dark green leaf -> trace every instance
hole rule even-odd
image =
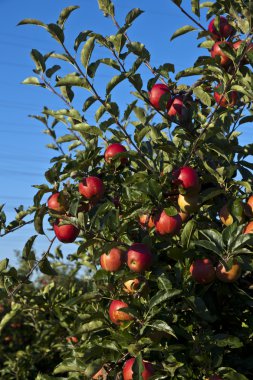
[[[39,263],[39,267],[41,272],[44,274],[51,276],[56,276],[57,274],[57,273],[52,267],[50,264],[49,260],[46,258],[42,259]]]
[[[35,255],[32,249],[33,245],[33,244],[35,240],[38,235],[34,235],[30,237],[26,243],[23,249],[22,256],[24,259],[29,260],[35,260]]]
[[[57,21],[57,24],[62,28],[63,28],[66,21],[70,15],[73,11],[79,8],[79,6],[69,6],[65,8],[61,11],[61,12]]]
[[[34,225],[36,232],[43,235],[45,234],[43,228],[43,219],[47,211],[47,207],[44,205],[36,211],[34,218]]]
[[[194,28],[194,27],[190,25],[186,25],[186,26],[180,28],[175,31],[177,32],[174,32],[170,40],[172,41],[173,39],[177,38],[177,37],[192,31],[196,30],[196,28]]]

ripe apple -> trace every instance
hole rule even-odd
[[[48,198],[47,204],[49,209],[55,211],[59,213],[64,213],[66,210],[66,206],[63,201],[62,198],[62,196],[60,192],[57,192],[53,194]]]
[[[147,227],[151,228],[155,226],[153,217],[146,214],[143,214],[139,216],[139,220],[140,224],[144,227]]]
[[[214,281],[216,274],[215,275],[215,270],[212,263],[210,259],[206,258],[202,258],[204,259],[197,259],[191,264],[190,268],[190,272],[192,276],[192,277],[197,283],[202,284],[207,284],[213,281]]]
[[[161,107],[159,103],[162,96],[166,94],[168,94],[168,99],[170,98],[169,93],[170,91],[168,86],[164,84],[160,83],[154,85],[149,93],[149,99],[152,106],[159,110],[161,109]]]
[[[124,281],[124,285],[123,289],[126,293],[131,294],[133,294],[137,292],[145,280],[143,278],[137,277],[139,278],[130,279],[125,282]]]
[[[155,228],[157,232],[161,235],[172,234],[172,235],[178,233],[182,225],[182,221],[180,216],[178,214],[174,216],[170,216],[166,214],[165,210],[163,210],[155,219]]]
[[[197,173],[196,170],[191,167],[187,166],[185,166],[178,169],[173,172],[173,183],[177,185],[177,186],[181,186],[189,193],[193,194],[199,192],[200,188],[199,178]]]
[[[74,343],[78,343],[78,338],[75,336],[69,336],[71,337],[67,337],[66,340],[68,343],[72,343],[70,342]]]
[[[110,305],[109,310],[109,316],[111,320],[114,324],[119,325],[123,322],[125,321],[129,321],[133,320],[133,316],[125,312],[120,310],[122,308],[127,308],[128,306],[129,305],[124,302],[119,300],[113,300]]]
[[[234,31],[234,30],[233,26],[229,24],[227,19],[225,17],[221,16],[220,18],[219,16],[218,25],[219,25],[218,30],[216,29],[215,24],[215,18],[209,23],[208,30],[211,34],[212,32],[212,38],[215,40],[219,40],[223,38],[228,38]]]
[[[236,50],[238,50],[240,46],[243,42],[247,42],[246,43],[248,42],[246,41],[239,40],[234,43],[233,44],[233,48]],[[253,50],[253,43],[252,43],[248,44],[248,45],[246,49],[246,54],[252,50]],[[245,55],[241,62],[242,64],[246,64],[248,63],[248,59],[247,55]]]
[[[93,375],[92,379],[95,380],[97,380],[107,378],[107,372],[104,368],[103,366],[97,373]]]
[[[167,108],[168,110],[168,114],[170,117],[174,117],[177,116],[181,117],[182,115],[184,105],[182,97],[178,96],[173,97],[175,98],[169,100]]]
[[[59,225],[59,223],[63,220],[59,219],[54,223],[53,227],[55,234],[59,241],[60,241],[64,243],[73,243],[79,234],[80,230],[76,227],[74,225],[70,224]]]
[[[219,215],[221,221],[224,225],[228,226],[232,224],[233,222],[233,217],[228,208],[227,204],[225,204],[221,209]]]
[[[244,209],[245,214],[249,217],[251,218],[253,215],[253,195],[248,198],[250,199],[248,199]]]
[[[220,84],[214,88],[218,90],[218,92],[216,91],[215,90],[214,95],[215,101],[222,107],[226,108],[227,107],[232,107],[237,104],[238,95],[237,91],[232,91],[223,95],[222,96],[223,90],[223,86],[224,85]]]
[[[220,262],[216,268],[216,277],[221,281],[227,283],[232,283],[234,282],[240,277],[241,273],[241,267],[239,263],[235,260],[229,270],[226,270],[225,266],[221,263]]]
[[[109,145],[106,150],[105,153],[105,160],[107,163],[111,163],[113,157],[120,153],[126,152],[127,151],[125,147],[119,143],[114,143],[110,145]],[[123,165],[127,163],[128,160],[127,157],[121,157],[120,160]]]
[[[243,233],[245,234],[252,233],[253,233],[253,221],[252,221],[248,223],[245,228]]]
[[[125,252],[122,250],[118,248],[112,248],[107,255],[106,253],[105,253],[101,255],[100,260],[101,268],[107,271],[114,272],[118,271],[122,266],[124,262],[125,256]]]
[[[194,195],[188,194],[185,195],[179,194],[178,199],[178,204],[180,208],[183,212],[187,214],[192,213],[198,210],[199,208],[199,195],[197,194],[192,194]]]
[[[149,247],[142,243],[133,243],[129,248],[127,252],[127,264],[130,270],[139,273],[149,269],[151,265],[153,260],[153,256],[149,248]]]
[[[105,190],[103,182],[100,178],[92,176],[86,178],[85,177],[79,185],[79,193],[87,199],[98,200],[103,196]]]
[[[133,378],[133,372],[132,368],[134,364],[135,360],[135,358],[130,358],[132,359],[127,360],[124,365],[123,368],[123,380],[132,380]],[[144,371],[143,369],[142,376],[143,380],[148,380],[153,374],[154,376],[154,368],[152,364],[150,362],[146,361],[143,360],[142,362],[144,367]]]
[[[227,56],[225,52],[223,52],[220,46],[221,44],[225,44],[228,46],[233,47],[232,43],[225,41],[217,41],[213,46],[211,50],[211,54],[212,58],[214,58],[218,56],[220,57],[220,62],[221,66],[225,66],[224,67],[231,63],[231,61],[229,57]]]

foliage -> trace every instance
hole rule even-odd
[[[35,76],[26,78],[23,83],[42,87],[52,92],[63,101],[63,108],[55,110],[45,107],[41,115],[29,115],[42,123],[53,142],[47,146],[57,152],[45,174],[45,183],[38,185],[33,205],[26,210],[20,207],[14,221],[7,222],[3,206],[0,215],[1,237],[33,222],[36,234],[30,237],[22,252],[22,259],[26,266],[26,271],[8,267],[8,259],[0,262],[1,294],[7,293],[10,300],[0,325],[4,343],[1,354],[0,373],[4,379],[89,379],[103,366],[109,379],[121,379],[122,367],[127,358],[134,356],[138,358],[133,377],[141,380],[141,357],[154,364],[155,374],[151,379],[202,379],[216,373],[224,379],[251,379],[253,374],[252,263],[252,235],[243,233],[244,227],[253,217],[245,211],[245,204],[252,192],[252,142],[242,147],[238,138],[240,125],[252,122],[252,52],[248,48],[253,40],[251,2],[219,0],[215,2],[192,1],[192,16],[183,7],[183,1],[173,0],[194,25],[183,26],[172,35],[171,40],[189,32],[197,33],[200,48],[206,49],[206,55],[200,55],[193,66],[175,74],[172,62],[163,63],[157,68],[152,68],[149,50],[140,41],[130,41],[127,31],[142,13],[141,9],[133,9],[126,16],[124,25],[118,25],[112,0],[99,0],[98,4],[105,17],[111,18],[116,28],[115,35],[105,36],[90,30],[82,31],[75,40],[71,50],[65,43],[64,24],[77,6],[64,8],[55,24],[32,19],[24,19],[19,25],[29,24],[44,28],[60,45],[60,52],[42,53],[35,49],[31,51]],[[175,183],[175,170],[187,165],[197,171],[201,184],[197,210],[190,214],[178,233],[162,235],[153,227],[140,223],[139,216],[145,213],[156,220],[161,210],[173,218],[178,212],[177,200],[179,193],[187,196],[187,190]],[[127,294],[123,289],[125,281],[138,276],[126,266],[113,274],[100,268],[100,255],[115,247],[126,250],[135,242],[146,244],[154,255],[152,267],[140,275],[143,282],[137,293]],[[51,254],[55,238],[50,243],[48,250],[39,257],[32,248],[37,235],[45,235],[45,225],[48,220],[51,225],[59,218],[66,224],[72,224],[80,230],[75,253],[66,257],[74,270],[61,275],[60,267],[63,257],[59,247]],[[235,260],[241,264],[242,276],[234,283],[225,283],[217,279],[206,285],[194,283],[189,270],[193,261],[202,257],[210,259],[215,267],[221,262],[228,271]],[[229,65],[222,65],[219,57],[212,58],[209,51],[215,43],[210,32],[197,20],[204,7],[207,19],[225,14],[234,31],[228,41],[244,41],[238,49],[223,42],[221,50],[230,60]],[[168,85],[171,96],[180,96],[184,104],[181,115],[168,116],[166,99],[161,99],[159,110],[152,106],[148,93],[156,82]],[[94,202],[85,199],[78,190],[79,183],[87,176],[97,176],[104,182],[105,194]],[[116,326],[110,320],[108,311],[111,301],[117,299],[127,302],[128,306],[124,311],[130,313],[133,319]],[[214,101],[213,92],[218,83],[222,84],[222,97],[236,90],[239,98],[236,106],[223,107]],[[104,64],[113,75],[100,95],[96,88],[96,74]],[[47,197],[58,190],[67,208],[64,214],[48,208]],[[113,143],[122,143],[128,150],[115,156],[110,163],[104,160],[105,147]],[[52,278],[45,287],[28,284],[35,269]],[[115,94],[118,88],[127,88],[129,95],[125,108],[120,109]],[[233,218],[231,226],[224,226],[218,215],[225,203]],[[82,266],[88,267],[85,281],[75,279],[75,272]],[[142,74],[144,66],[150,69],[150,80],[143,84]],[[182,84],[182,78],[196,76],[196,81],[191,85]],[[86,96],[82,109],[76,108],[77,96]],[[78,343],[66,342],[66,336],[77,336]],[[88,121],[87,109],[94,113],[94,120]],[[93,51],[99,51],[101,58],[93,60]],[[15,331],[13,321],[25,327]],[[5,341],[11,333],[13,341]],[[128,158],[124,165],[122,158]]]

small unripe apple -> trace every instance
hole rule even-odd
[[[182,115],[184,105],[182,97],[178,96],[176,96],[168,102],[168,106],[167,107],[168,111],[168,115],[171,117],[179,116],[180,118]]]
[[[162,96],[166,94],[168,94],[168,99],[170,98],[169,94],[170,92],[169,88],[167,85],[160,83],[154,85],[149,93],[149,99],[152,106],[159,110],[161,109],[160,103],[159,103]]]
[[[219,84],[221,85],[216,86],[214,90],[218,90],[218,92],[216,91],[214,92],[214,96],[216,103],[225,108],[228,107],[232,107],[236,105],[238,97],[238,95],[237,91],[232,91],[223,95],[222,96],[223,90],[223,85]]]
[[[252,221],[248,223],[245,228],[243,233],[245,234],[252,233],[253,233],[253,221]]]
[[[118,143],[114,143],[110,145],[109,145],[106,150],[105,153],[105,160],[107,163],[111,163],[113,156],[114,158],[117,154],[126,152],[127,151],[125,147],[122,145]],[[121,164],[126,164],[128,160],[127,157],[121,157],[120,160]]]
[[[241,265],[235,260],[229,270],[226,270],[225,266],[221,263],[220,262],[216,268],[216,277],[221,281],[227,283],[232,283],[236,281],[241,275]]]
[[[185,195],[179,194],[178,199],[178,204],[180,208],[183,212],[187,214],[187,213],[190,214],[198,210],[199,208],[199,195],[197,194],[191,195],[190,193],[189,195],[187,194]]]
[[[59,223],[62,221],[60,220],[59,220],[54,223],[53,227],[55,234],[59,241],[63,242],[64,243],[73,243],[79,234],[80,230],[76,227],[74,225],[70,224],[59,225]]]
[[[228,206],[226,203],[221,209],[219,215],[221,221],[224,225],[228,226],[232,224],[233,222],[233,217],[228,208]]]
[[[105,190],[103,182],[100,178],[92,176],[86,178],[85,177],[79,185],[79,193],[84,197],[87,199],[93,199],[91,200],[97,199],[97,200],[101,199],[103,195]]]
[[[127,264],[130,270],[139,273],[149,269],[152,264],[153,258],[153,256],[149,248],[149,247],[142,243],[133,243],[129,248],[127,252]]]
[[[244,210],[245,214],[250,218],[253,217],[253,194],[252,197],[251,195],[247,201],[246,206],[245,204]]]
[[[133,316],[125,312],[120,310],[120,309],[125,308],[129,307],[127,306],[129,305],[124,302],[119,300],[113,300],[110,305],[109,310],[109,316],[111,320],[114,324],[118,325],[123,324],[121,323],[125,321],[129,321],[133,320]]]
[[[218,30],[216,29],[215,24],[215,18],[209,23],[208,30],[211,34],[212,32],[212,38],[215,40],[219,40],[223,38],[228,38],[234,31],[234,30],[233,26],[229,24],[227,19],[225,17],[221,16],[218,20],[218,26],[219,24]]]
[[[187,192],[193,194],[199,192],[200,188],[199,178],[197,173],[196,170],[191,167],[187,166],[185,166],[178,169],[173,172],[173,183],[178,186],[182,186]]]
[[[53,194],[48,198],[47,204],[49,209],[55,211],[59,213],[65,213],[66,209],[66,205],[65,204],[62,200],[62,196],[60,192],[57,192]]]
[[[219,55],[220,59],[220,62],[221,66],[225,67],[229,64],[231,63],[231,59],[227,56],[225,52],[223,52],[220,46],[221,44],[225,44],[228,46],[233,47],[232,43],[225,41],[217,41],[213,46],[211,50],[211,54],[212,58],[218,57]]]
[[[154,227],[155,224],[154,223],[153,217],[146,214],[142,214],[141,216],[140,214],[139,220],[140,224],[144,227],[148,227],[150,228]]]
[[[114,272],[118,271],[122,266],[124,262],[125,258],[125,252],[122,250],[118,248],[112,248],[108,254],[105,253],[101,255],[100,260],[101,268],[107,271]]]
[[[192,277],[197,283],[202,284],[207,284],[215,280],[216,275],[215,270],[212,263],[210,259],[206,258],[202,258],[204,259],[197,259],[191,264],[190,268],[190,272],[192,276]]]
[[[168,216],[164,209],[155,219],[155,228],[157,232],[161,235],[171,234],[172,235],[178,233],[182,225],[182,220],[180,216],[178,214],[174,216]]]
[[[135,358],[130,358],[132,359],[127,360],[124,365],[123,368],[123,380],[133,380],[133,372],[132,368],[134,364],[135,360]],[[142,376],[143,380],[148,380],[153,374],[154,376],[154,368],[152,364],[150,362],[146,361],[143,360],[142,362],[144,369],[142,373]]]

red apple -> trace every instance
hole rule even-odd
[[[120,325],[122,322],[127,321],[133,320],[133,316],[125,312],[120,310],[122,308],[127,308],[128,306],[129,305],[124,302],[119,300],[113,300],[110,305],[109,310],[109,316],[112,322],[117,325]]]
[[[126,293],[131,294],[133,294],[137,292],[141,286],[145,281],[145,279],[140,277],[137,278],[131,279],[130,279],[124,282],[124,286],[123,289]]]
[[[238,95],[237,91],[232,91],[223,95],[222,96],[223,90],[223,85],[221,84],[217,86],[216,85],[215,90],[218,90],[218,92],[216,91],[214,92],[214,96],[215,100],[220,106],[225,108],[229,106],[229,107],[233,107],[237,103]]]
[[[246,54],[251,51],[253,50],[253,43],[249,43],[251,44],[248,44],[246,49],[246,53],[244,57],[241,62],[243,64],[247,64],[248,62],[248,58]],[[233,48],[236,50],[238,50],[240,46],[243,42],[247,42],[246,43],[248,42],[246,41],[239,40],[234,43],[233,44]]]
[[[227,19],[226,18],[221,16],[218,21],[219,26],[217,31],[215,24],[215,18],[209,23],[208,30],[211,34],[212,32],[212,38],[215,40],[219,40],[223,38],[228,38],[234,31],[234,30],[233,26],[229,24]]]
[[[151,265],[153,260],[153,256],[149,248],[149,247],[142,243],[135,243],[130,246],[130,247],[127,252],[127,264],[129,268],[130,269],[135,272],[142,272],[149,269]]]
[[[112,248],[108,254],[105,253],[101,255],[100,260],[101,268],[107,271],[114,272],[118,271],[122,266],[124,262],[125,256],[125,252],[122,250],[118,248]]]
[[[152,106],[159,110],[161,109],[161,108],[159,103],[161,98],[164,94],[168,94],[169,94],[169,90],[170,91],[168,86],[164,84],[160,83],[154,85],[149,93],[149,99]],[[168,97],[169,99],[169,95],[168,95]]]
[[[213,281],[214,281],[216,274],[211,260],[207,258],[202,258],[204,259],[197,259],[191,264],[190,268],[190,272],[192,276],[192,277],[197,283],[202,284],[207,284]]]
[[[163,210],[155,219],[155,228],[157,232],[161,235],[172,234],[172,235],[178,233],[182,225],[182,220],[180,216],[178,214],[174,216],[170,216],[166,214],[165,210]]]
[[[153,217],[146,214],[142,214],[141,216],[140,214],[139,220],[140,224],[144,227],[148,227],[150,228],[154,227],[154,222]]]
[[[105,153],[105,160],[108,164],[109,163],[111,162],[113,157],[120,153],[126,152],[127,151],[125,147],[122,145],[118,143],[114,143],[110,145],[109,145],[106,150]],[[121,164],[126,164],[128,160],[126,157],[122,157],[121,159],[120,157]]]
[[[253,217],[253,195],[249,197],[245,206],[245,210],[244,210],[246,215],[249,217]]]
[[[241,275],[241,265],[235,260],[229,270],[226,270],[225,266],[221,263],[220,262],[216,268],[216,277],[221,281],[227,283],[232,283],[236,281]]]
[[[124,365],[123,368],[123,380],[132,380],[133,378],[133,372],[132,368],[134,364],[135,360],[135,358],[130,358],[132,359],[127,360]],[[154,369],[153,365],[149,362],[147,361],[143,361],[144,371],[143,369],[142,376],[143,380],[148,380],[153,374],[154,376]]]
[[[182,115],[184,105],[182,97],[178,96],[177,96],[170,100],[169,100],[167,108],[168,110],[168,114],[170,117],[177,116],[181,117]]]
[[[60,220],[59,220],[55,222],[53,226],[55,234],[59,241],[63,242],[64,243],[70,243],[74,242],[80,232],[78,228],[71,224],[67,224],[61,225],[58,224],[62,221]]]
[[[86,178],[85,177],[79,185],[79,193],[84,197],[87,199],[93,199],[99,200],[103,195],[105,190],[103,182],[100,178],[92,176]]]
[[[62,200],[62,196],[60,192],[57,192],[53,194],[48,198],[47,204],[49,209],[55,211],[59,213],[63,213],[67,210],[66,209],[64,202]],[[60,200],[59,198],[60,196]]]
[[[189,193],[194,193],[199,192],[200,188],[199,178],[197,173],[196,170],[191,167],[187,166],[185,166],[178,169],[173,172],[173,183],[179,186],[179,185],[183,187]]]
[[[66,340],[68,343],[72,343],[70,342],[74,343],[78,343],[78,338],[75,336],[69,336],[71,337],[67,337]]]
[[[95,380],[99,380],[97,379],[103,380],[101,379],[107,378],[107,374],[108,374],[106,370],[105,370],[103,366],[97,373],[93,375],[92,379]]]
[[[214,57],[218,56],[220,57],[220,62],[221,66],[225,66],[224,67],[231,63],[231,62],[230,58],[226,55],[226,53],[221,50],[220,46],[221,44],[225,44],[228,46],[233,47],[232,43],[225,41],[217,41],[213,46],[211,50],[211,54],[212,58],[216,58]]]
[[[253,221],[249,222],[245,228],[243,233],[245,234],[252,233],[253,233]]]

